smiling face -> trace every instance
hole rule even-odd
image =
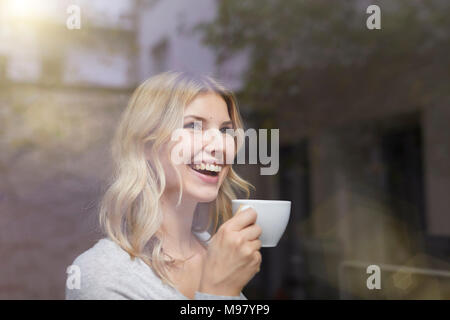
[[[166,176],[166,192],[178,192],[179,188],[177,175],[173,167],[177,168],[180,174],[183,185],[183,198],[187,197],[197,202],[211,202],[216,198],[220,187],[227,175],[231,164],[225,164],[227,159],[234,159],[235,146],[233,137],[226,133],[226,129],[233,129],[233,124],[225,100],[218,94],[209,92],[198,95],[190,104],[185,107],[183,123],[182,136],[180,140],[169,149],[163,151],[167,157],[163,164]],[[173,148],[184,148],[190,152],[183,154],[183,163],[178,164],[170,155]]]

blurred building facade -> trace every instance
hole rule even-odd
[[[137,79],[136,56],[136,8],[134,2],[118,1],[78,1],[81,11],[81,30],[69,30],[65,24],[70,14],[66,11],[73,1],[1,1],[0,50],[1,71],[0,88],[1,154],[0,166],[1,256],[3,261],[0,280],[0,298],[17,299],[63,298],[67,267],[78,253],[84,251],[97,237],[95,226],[95,205],[102,183],[107,179],[109,164],[109,142],[117,118],[125,105]]]
[[[211,19],[215,12],[214,2],[201,0],[202,11],[184,1],[49,1],[43,2],[2,0],[0,32],[0,141],[2,152],[0,157],[1,259],[9,262],[1,265],[0,298],[13,299],[63,298],[67,268],[76,256],[91,246],[100,236],[97,226],[97,204],[106,184],[111,167],[109,147],[115,124],[135,87],[146,78],[169,69],[216,75],[214,52],[203,47],[197,36],[189,34],[189,28],[203,19]],[[66,10],[72,5],[80,7],[81,29],[68,30],[65,22],[72,13]],[[237,87],[240,79],[227,68],[222,77],[229,87]]]

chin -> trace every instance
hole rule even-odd
[[[214,192],[216,193],[206,194],[201,194],[203,195],[197,194],[191,194],[191,197],[200,203],[207,203],[215,201],[218,195],[218,192]]]
[[[197,183],[189,183],[184,186],[183,194],[185,194],[190,198],[196,201],[197,202],[203,203],[210,202],[214,201],[217,197],[219,188],[201,185]]]
[[[199,202],[212,202],[217,198],[220,187],[228,171],[227,167],[218,166],[208,167],[208,169],[201,167],[201,165],[193,166],[195,165],[186,165],[184,191],[192,198]]]

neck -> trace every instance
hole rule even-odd
[[[163,214],[163,219],[162,226],[165,237],[163,247],[169,254],[173,253],[177,256],[187,257],[192,252],[195,245],[195,240],[191,230],[194,216],[195,209],[197,205],[196,201],[185,199],[183,199],[177,207],[178,195],[167,194],[163,194],[160,203]]]

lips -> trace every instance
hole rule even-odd
[[[219,173],[222,169],[221,165],[207,164],[201,163],[203,164],[196,164],[188,165],[189,167],[198,178],[204,182],[212,184],[217,184],[217,183],[219,179]]]

